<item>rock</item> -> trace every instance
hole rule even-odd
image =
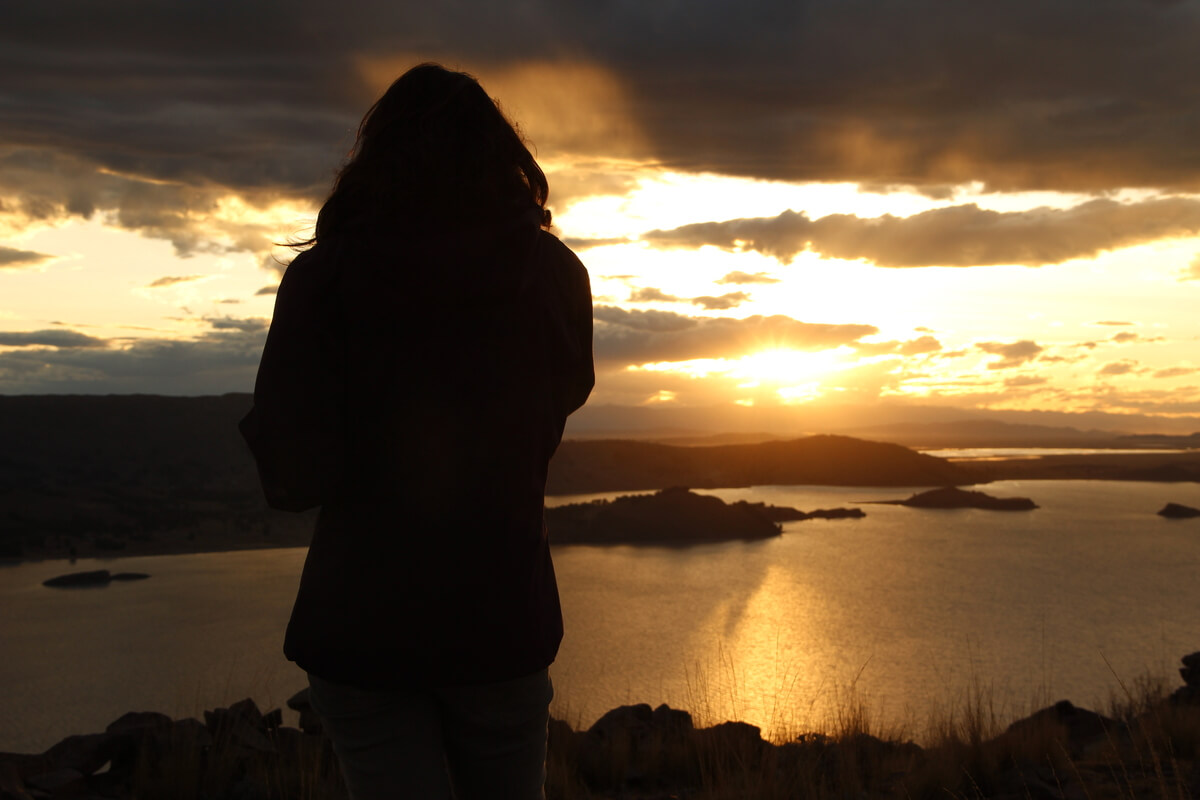
[[[128,712],[107,726],[106,733],[113,734],[129,734],[133,735],[160,734],[171,730],[174,724],[169,716],[156,712]]]
[[[297,711],[302,711],[311,708],[310,695],[310,687],[305,687],[293,695],[286,701],[286,705],[291,709]]]
[[[997,777],[995,781],[995,795],[1002,797],[1023,798],[1027,800],[1065,800],[1067,795],[1058,788],[1062,778],[1051,769],[1045,766],[1021,762]]]
[[[1121,729],[1120,723],[1095,712],[1077,707],[1067,700],[1061,700],[1053,705],[1035,712],[1027,717],[1012,723],[1001,737],[1032,738],[1049,734],[1061,739],[1072,753],[1080,753],[1090,744],[1099,739],[1104,739]]]
[[[70,795],[77,794],[86,789],[83,774],[76,770],[68,768],[63,768],[51,772],[31,777],[25,781],[28,788],[51,794]]]
[[[119,737],[106,733],[69,736],[51,747],[44,755],[59,769],[72,769],[84,775],[93,774],[124,749]]]
[[[668,734],[676,734],[693,730],[693,719],[688,711],[671,709],[667,704],[661,704],[652,712],[651,723],[652,727]]]
[[[298,724],[303,733],[311,735],[319,735],[323,733],[323,724],[318,714],[310,707],[304,709],[300,712]]]
[[[283,721],[282,710],[277,708],[263,714],[262,723],[263,727],[268,731],[277,729],[282,726]]]
[[[902,501],[878,501],[883,504],[903,505],[908,507],[945,509],[974,508],[987,510],[1008,511],[1031,510],[1039,508],[1030,498],[997,498],[978,491],[963,490],[956,487],[944,487],[913,495]]]
[[[653,721],[653,711],[647,703],[623,706],[609,710],[588,729],[587,734],[598,736],[603,739],[614,739],[621,735],[626,735],[632,732],[639,732],[649,729]]]
[[[1156,513],[1164,518],[1173,519],[1186,519],[1200,517],[1200,509],[1169,502],[1161,509]]]
[[[1181,660],[1184,665],[1179,671],[1182,679],[1187,686],[1200,688],[1200,651],[1184,656]]]
[[[173,740],[177,745],[187,747],[209,747],[213,742],[212,736],[205,724],[194,718],[186,718],[174,721],[171,732]]]

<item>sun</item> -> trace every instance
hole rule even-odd
[[[847,347],[812,352],[783,348],[773,348],[746,354],[730,364],[729,376],[747,381],[782,387],[810,384],[849,366],[846,361]]]

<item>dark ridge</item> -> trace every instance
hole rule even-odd
[[[750,444],[682,448],[637,441],[565,441],[552,461],[547,493],[565,494],[589,492],[651,490],[680,485],[702,488],[774,485],[921,486],[969,483],[965,470],[937,457],[922,455],[900,445],[871,442],[840,436],[821,435],[801,439]]]

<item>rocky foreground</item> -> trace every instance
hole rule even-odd
[[[861,714],[849,713],[832,733],[807,732],[781,744],[764,741],[759,728],[738,721],[698,728],[687,711],[641,704],[615,708],[582,732],[557,719],[549,724],[548,798],[667,798],[918,797],[1025,798],[1029,800],[1097,800],[1101,798],[1182,798],[1200,796],[1200,652],[1183,658],[1184,686],[1169,695],[1145,691],[1108,716],[1061,701],[996,731],[979,697],[956,718],[948,717],[927,746],[871,733]],[[299,728],[284,727],[280,708],[263,714],[250,699],[204,713],[204,720],[174,719],[154,712],[133,712],[118,718],[102,733],[68,737],[44,753],[35,755],[0,753],[0,799],[9,800],[40,798],[195,798],[220,799],[344,798],[336,760],[303,690],[287,702],[300,713]]]

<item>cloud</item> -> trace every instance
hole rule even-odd
[[[590,238],[568,237],[564,237],[561,241],[574,251],[583,251],[591,248],[623,244],[627,244],[632,241],[627,237]]]
[[[1135,360],[1124,360],[1106,363],[1097,373],[1098,375],[1112,376],[1116,376],[1128,374],[1135,371],[1139,365],[1139,362]]]
[[[206,317],[205,321],[216,331],[223,331],[234,330],[246,333],[252,333],[264,331],[268,328],[270,320],[262,318],[247,318],[241,319],[225,316],[227,317]]]
[[[25,350],[16,350],[0,353],[0,393],[147,393],[177,395],[215,394],[251,391],[265,336],[264,332],[235,331],[211,333],[194,340],[138,339],[125,348],[103,348],[99,347]]]
[[[1048,383],[1048,379],[1042,376],[1030,375],[1020,375],[1005,379],[1004,386],[1008,388],[1024,387],[1044,385]]]
[[[1119,344],[1128,344],[1138,342],[1145,343],[1160,342],[1165,340],[1165,337],[1160,336],[1152,337],[1145,337],[1133,332],[1126,331],[1122,331],[1110,337],[1110,341]]]
[[[684,12],[656,3],[572,3],[532,0],[515,9],[483,0],[419,4],[366,0],[351,6],[299,0],[285,14],[231,0],[192,4],[64,1],[9,4],[0,38],[0,147],[8,155],[3,168],[4,206],[35,216],[113,211],[147,234],[183,237],[187,195],[201,201],[231,193],[263,203],[282,197],[318,202],[348,146],[357,120],[391,76],[426,57],[474,69],[520,122],[543,159],[567,158],[573,164],[602,163],[615,153],[677,170],[799,181],[850,181],[873,187],[919,186],[932,195],[973,180],[993,189],[1105,190],[1125,187],[1200,189],[1194,125],[1200,102],[1191,85],[1200,68],[1200,10],[1195,2],[1172,3],[1016,0],[1000,4],[916,0],[871,6],[834,0],[691,4]],[[552,202],[625,189],[624,179],[583,165],[580,178],[557,176]],[[164,226],[136,216],[137,205],[171,210]]]
[[[861,259],[882,267],[952,266],[961,267],[1013,264],[1037,266],[1094,256],[1101,252],[1166,237],[1200,235],[1200,200],[1171,197],[1126,204],[1099,198],[1065,209],[1043,207],[1017,212],[997,212],[969,204],[939,208],[902,218],[889,215],[870,219],[839,213],[811,220],[805,213],[788,210],[773,218],[750,218],[688,224],[675,229],[647,231],[641,238],[655,246],[695,248],[711,245],[730,250],[755,250],[785,263],[806,250],[826,257],[851,260]]]
[[[879,329],[872,325],[806,323],[781,315],[765,317],[757,315],[741,319],[718,317],[693,317],[661,311],[631,311],[611,306],[598,306],[595,310],[594,349],[598,361],[622,364],[637,364],[705,358],[730,358],[765,348],[788,348],[806,350],[823,350],[851,344],[866,336],[877,334]]]
[[[989,354],[1000,356],[999,360],[989,362],[988,369],[1004,369],[1016,367],[1035,359],[1044,352],[1044,348],[1031,340],[1021,340],[1016,342],[1006,344],[994,342],[987,342],[976,344],[977,348]]]
[[[1180,275],[1180,280],[1186,281],[1191,280],[1200,280],[1200,255],[1197,255],[1191,262],[1184,272]]]
[[[188,276],[168,276],[157,279],[150,283],[147,288],[156,288],[165,287],[181,283],[194,281],[204,278],[204,275],[190,275]]]
[[[874,356],[890,354],[896,354],[906,356],[913,356],[941,351],[942,344],[933,336],[925,335],[916,339],[901,341],[895,340],[877,343],[865,342],[856,343],[854,347],[862,356]]]
[[[1105,326],[1133,326],[1135,323],[1128,321],[1121,321],[1104,320],[1095,322],[1094,325]]]
[[[107,346],[106,340],[84,334],[76,331],[56,329],[48,329],[29,332],[0,332],[0,346],[11,347],[44,347],[67,348],[99,348]]]
[[[0,269],[17,269],[37,265],[54,257],[50,255],[42,253],[0,246]]]
[[[1191,367],[1177,366],[1158,370],[1153,373],[1152,377],[1157,378],[1168,378],[1179,377],[1194,374],[1200,371],[1200,367]]]
[[[278,291],[278,285],[263,286],[255,292],[255,296],[275,295]]]
[[[687,299],[666,293],[660,289],[652,287],[643,287],[632,290],[627,302],[688,302],[702,307],[707,310],[724,310],[735,308],[750,299],[750,295],[744,292],[734,292],[719,296],[701,296]]]
[[[728,293],[721,296],[701,296],[690,299],[692,304],[701,306],[707,310],[724,310],[734,308],[750,299],[750,295],[744,292],[738,292]]]
[[[732,271],[716,281],[717,284],[736,284],[740,285],[751,284],[773,284],[781,282],[780,279],[774,278],[765,272],[749,273],[742,271]]]
[[[681,298],[668,294],[657,288],[651,287],[643,287],[632,291],[629,297],[629,302],[678,302]]]
[[[638,179],[633,166],[614,169],[612,165],[590,164],[574,164],[547,172],[547,177],[552,189],[549,204],[557,213],[561,213],[572,204],[586,198],[602,196],[624,196],[637,187]],[[607,243],[618,243],[622,240],[607,240]],[[591,240],[602,242],[606,240]]]

